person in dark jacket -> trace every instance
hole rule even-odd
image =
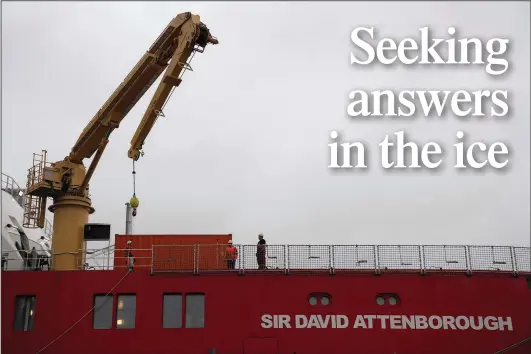
[[[32,247],[30,254],[30,261],[31,269],[34,270],[38,270],[39,256],[37,251],[35,247]]]
[[[263,234],[259,234],[258,237],[259,240],[257,246],[257,250],[256,254],[258,266],[258,269],[266,269],[266,242],[263,236]]]

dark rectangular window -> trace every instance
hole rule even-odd
[[[135,328],[136,308],[136,295],[132,294],[125,294],[123,295],[118,295],[117,302],[117,310],[116,327],[119,329],[128,329]]]
[[[185,328],[204,328],[205,316],[205,294],[186,294],[186,317]]]
[[[112,329],[113,301],[113,295],[95,295],[94,298],[93,321],[93,329]]]
[[[163,328],[182,328],[182,294],[163,294]]]
[[[15,318],[14,327],[15,331],[32,331],[33,327],[35,311],[36,296],[32,295],[23,295],[21,296],[16,296],[15,301]]]

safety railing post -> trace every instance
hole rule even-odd
[[[380,274],[380,263],[379,254],[379,250],[377,245],[376,245],[374,246],[373,247],[373,254],[375,262],[374,267],[375,265],[375,270],[374,268],[375,274]]]
[[[242,266],[243,254],[243,250],[241,245],[237,245],[238,257],[238,274],[242,274]]]
[[[108,243],[107,254],[107,269],[105,270],[110,270],[110,246],[111,248],[110,243],[110,239]]]
[[[515,257],[515,249],[514,247],[510,247],[511,263],[512,263],[513,275],[516,276],[518,275],[518,268]]]
[[[245,272],[245,266],[246,268],[245,261],[246,257],[245,255],[246,245],[242,245],[242,257],[241,259],[243,260],[241,264],[241,274],[243,275]]]
[[[290,245],[286,245],[286,269],[285,273],[288,274],[290,273],[290,250],[291,246]]]
[[[329,271],[329,272],[331,275],[334,274],[334,267],[333,254],[333,250],[334,246],[333,245],[329,245],[328,247]]]
[[[465,246],[465,251],[466,269],[466,273],[469,275],[473,274],[472,273],[472,269],[470,255],[470,248],[469,246]]]
[[[200,256],[199,253],[199,248],[197,244],[194,244],[194,248],[193,251],[194,255],[193,260],[193,274],[199,274],[199,269],[198,260]]]
[[[151,252],[151,259],[150,274],[153,275],[154,267],[154,259],[155,253],[154,248],[155,250],[155,245],[152,245]]]
[[[426,261],[425,257],[424,246],[419,246],[419,251],[420,269],[421,267],[420,272],[421,274],[425,274],[426,272]]]
[[[281,257],[280,262],[282,262],[282,268],[283,274],[286,274],[287,270],[286,269],[286,245],[282,245],[281,251],[283,251],[279,254],[281,254]],[[277,258],[277,265],[280,269],[280,266],[278,266],[279,261]]]

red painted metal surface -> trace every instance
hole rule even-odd
[[[243,353],[258,354],[270,354],[278,352],[278,339],[274,337],[249,337],[244,339],[244,343]]]
[[[193,269],[194,265],[194,250],[189,247],[179,247],[179,246],[202,245],[212,245],[209,247],[204,247],[197,264],[202,269],[220,269],[224,261],[221,256],[225,245],[232,239],[232,235],[228,234],[168,235],[117,235],[115,237],[115,249],[118,250],[114,260],[114,266],[124,268],[125,264],[124,251],[127,241],[131,240],[134,251],[135,263],[135,267],[146,268],[150,268],[152,261],[152,247],[155,246],[155,252],[153,260],[157,269],[162,270],[166,267],[169,269]],[[166,247],[157,248],[158,245],[174,245],[175,247],[168,248]]]
[[[210,348],[216,348],[216,354],[430,354],[491,354],[531,336],[531,293],[523,277],[516,278],[506,274],[450,275],[386,274],[378,276],[368,274],[320,275],[284,275],[276,273],[269,275],[250,274],[240,275],[230,273],[210,275],[166,274],[152,275],[147,271],[135,270],[126,277],[112,293],[136,294],[136,327],[132,329],[93,330],[91,313],[41,354],[93,354],[98,353],[129,354],[143,353],[206,354]],[[83,316],[93,305],[93,295],[107,293],[126,273],[122,270],[111,271],[61,272],[2,272],[2,354],[34,354],[52,341]],[[476,330],[384,329],[377,325],[372,328],[352,328],[355,317],[359,315],[401,315],[480,316],[511,317],[512,330]],[[205,328],[162,329],[162,299],[165,292],[206,293]],[[262,328],[261,319],[264,314],[290,315],[332,314],[347,315],[350,320],[349,328]],[[27,332],[13,332],[15,295],[36,295],[34,330]],[[380,293],[396,293],[400,298],[399,305],[392,307],[376,305],[375,298]],[[329,293],[333,298],[329,306],[311,306],[308,301],[309,293]],[[531,354],[531,342],[507,352],[511,354]]]

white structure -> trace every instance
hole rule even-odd
[[[2,173],[1,198],[1,208],[2,216],[1,220],[2,238],[1,248],[2,256],[2,266],[4,270],[17,270],[32,269],[37,265],[32,261],[36,258],[31,256],[31,251],[35,248],[36,254],[51,263],[52,223],[46,219],[45,224],[45,228],[26,228],[22,226],[22,221],[24,213],[25,189],[21,188],[11,176]],[[108,269],[112,263],[113,255],[113,246],[98,250],[96,250],[91,253],[87,254],[86,262],[91,266],[91,269]],[[45,262],[41,270],[49,270]],[[28,259],[24,263],[24,258]]]
[[[23,207],[25,198],[25,191],[9,176],[2,172],[1,198],[2,206],[1,230],[2,228],[2,265],[4,270],[21,270],[25,268],[23,256],[31,257],[30,253],[34,247],[39,256],[47,257],[51,257],[51,248],[52,230],[50,221],[46,220],[46,227],[43,229],[37,229],[23,228],[22,221],[24,211]],[[32,264],[26,264],[26,268]],[[47,269],[45,264],[44,269]]]

